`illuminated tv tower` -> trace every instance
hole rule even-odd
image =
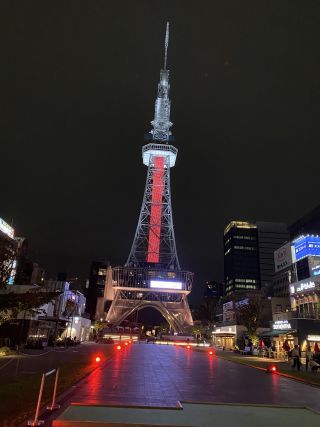
[[[159,310],[174,330],[180,332],[187,326],[193,323],[187,299],[192,287],[193,273],[181,270],[176,249],[172,214],[170,182],[170,168],[175,165],[178,149],[169,143],[173,140],[170,130],[172,124],[170,120],[169,75],[167,68],[167,55],[169,40],[169,22],[166,27],[164,65],[160,72],[160,78],[155,106],[155,112],[148,144],[143,146],[142,151],[143,164],[148,167],[146,183],[142,205],[135,235],[129,256],[124,267],[113,268],[113,292],[114,298],[107,316],[107,321],[115,325],[119,324],[130,314],[147,306],[152,306]]]

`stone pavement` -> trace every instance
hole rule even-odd
[[[135,344],[118,352],[107,364],[96,370],[79,385],[70,396],[64,407],[73,402],[88,405],[110,404],[123,405],[174,406],[178,400],[190,401],[236,403],[284,405],[293,406],[308,406],[320,412],[320,389],[272,374],[267,374],[249,367],[208,355],[208,352],[199,352],[178,347],[149,344]]]

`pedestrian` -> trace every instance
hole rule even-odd
[[[308,346],[306,352],[306,371],[308,371],[308,369],[310,362],[312,359],[312,353],[311,348],[312,347]]]
[[[301,364],[300,357],[300,351],[298,345],[295,345],[293,349],[292,350],[293,365],[292,366],[293,370],[297,365],[297,370],[300,371]]]

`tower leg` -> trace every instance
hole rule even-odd
[[[141,300],[127,298],[118,290],[105,319],[113,326],[118,326],[129,316],[136,312],[137,312],[146,307],[152,307],[158,310],[175,332],[182,333],[186,327],[193,325],[193,322],[188,302],[186,296],[183,296],[182,300],[178,302],[169,302],[156,300],[156,294],[150,292]]]

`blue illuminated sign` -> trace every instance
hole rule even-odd
[[[320,237],[318,236],[303,236],[294,242],[293,242],[296,261],[308,256],[320,256]]]

